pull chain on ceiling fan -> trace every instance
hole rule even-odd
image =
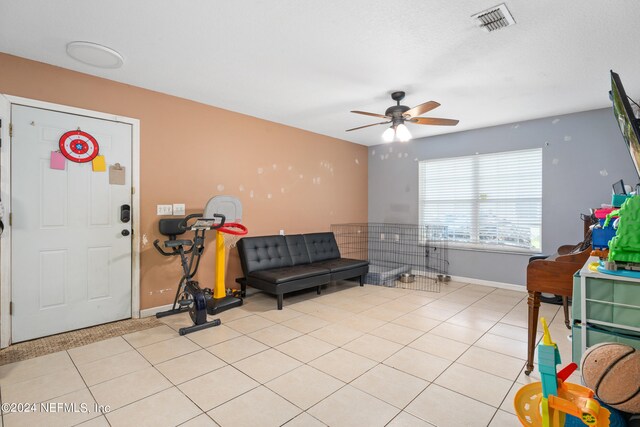
[[[388,108],[383,115],[381,114],[352,110],[353,113],[386,119],[386,121],[362,126],[346,130],[346,132],[366,128],[372,126],[387,124],[391,123],[391,125],[382,135],[384,142],[392,142],[396,137],[400,142],[405,142],[411,140],[411,134],[405,124],[406,122],[423,125],[455,126],[459,121],[454,119],[415,117],[433,110],[441,105],[434,101],[426,102],[412,108],[399,104],[405,98],[405,92],[401,91],[396,91],[391,94],[392,98],[397,104]]]

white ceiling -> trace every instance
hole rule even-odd
[[[381,121],[348,112],[354,109],[380,113],[393,104],[389,94],[396,89],[408,92],[403,104],[411,107],[433,99],[443,105],[423,116],[460,119],[458,127],[408,125],[415,138],[609,106],[609,68],[619,73],[630,97],[640,98],[640,3],[636,0],[537,0],[505,0],[517,24],[489,34],[478,29],[469,16],[500,3],[501,0],[385,0],[183,0],[0,0],[0,51],[46,63],[169,94],[322,134],[366,145],[380,144],[383,125],[346,133],[345,129]],[[103,44],[121,53],[126,63],[118,70],[103,70],[79,63],[66,55],[66,43],[79,40]]]

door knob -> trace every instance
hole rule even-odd
[[[126,237],[127,236],[130,234],[129,230],[123,229],[125,230],[122,230],[121,234]]]

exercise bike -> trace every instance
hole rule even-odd
[[[194,214],[178,219],[160,219],[159,224],[159,232],[170,238],[164,242],[165,248],[170,248],[172,252],[167,252],[160,247],[158,238],[152,243],[158,252],[164,256],[180,256],[183,275],[179,283],[172,308],[156,314],[157,318],[188,312],[194,324],[193,326],[179,328],[179,334],[182,335],[220,325],[222,321],[215,319],[207,322],[207,314],[213,314],[209,308],[213,292],[209,289],[202,289],[197,281],[193,279],[197,272],[201,256],[204,250],[205,232],[223,227],[225,220],[225,216],[221,214],[213,214],[213,218],[203,218],[201,214]],[[180,235],[189,230],[194,231],[194,236],[193,240],[176,239]],[[196,219],[190,226],[188,222],[194,219]]]

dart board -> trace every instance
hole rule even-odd
[[[99,150],[99,146],[97,140],[91,135],[85,132],[78,130],[68,131],[60,137],[59,144],[59,149],[64,156],[71,161],[79,163],[91,162],[98,154]]]

